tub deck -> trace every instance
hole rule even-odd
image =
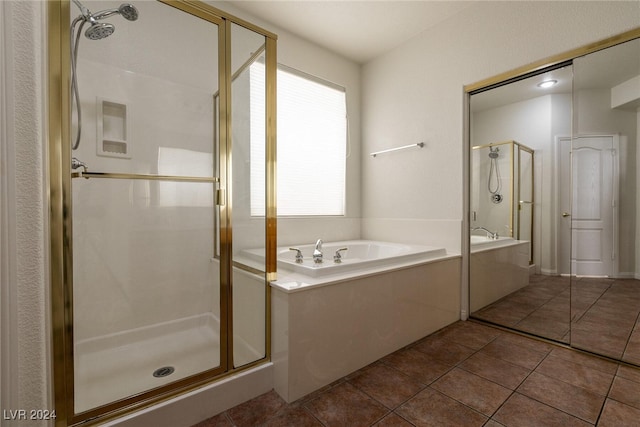
[[[312,244],[278,247],[278,280],[271,283],[272,286],[286,292],[296,292],[309,289],[313,287],[329,285],[400,269],[459,257],[459,254],[448,254],[445,248],[430,246],[393,243],[365,240],[351,240],[324,243],[322,250],[324,255],[323,264],[316,264],[313,260],[313,251],[316,246]],[[264,249],[259,249],[243,250],[240,257],[248,263],[255,262],[264,262]],[[295,263],[295,251],[289,250],[291,246],[300,250],[303,255],[303,263]],[[334,263],[333,256],[337,250],[345,247],[349,249],[341,252],[342,258],[341,263]]]

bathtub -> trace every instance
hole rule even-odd
[[[365,366],[382,357],[458,320],[460,315],[461,256],[437,247],[362,240],[323,243],[323,264],[314,265],[312,256],[315,244],[291,245],[301,250],[304,258],[301,264],[295,262],[295,251],[290,251],[289,246],[278,248],[278,280],[271,283],[272,343],[272,359],[274,366],[274,388],[285,401],[291,402]],[[335,251],[346,247],[340,264],[333,261]]]
[[[498,239],[489,239],[484,236],[472,235],[470,239],[470,308],[471,314],[528,285],[529,281],[529,260],[530,242],[509,237],[502,237]]]
[[[278,248],[278,268],[311,277],[320,277],[356,271],[362,271],[372,267],[378,268],[400,264],[424,261],[447,255],[445,248],[364,240],[345,241],[325,243],[322,247],[323,257],[323,263],[314,263],[312,256],[315,248],[314,244],[291,246],[297,248],[303,253],[303,263],[295,262],[296,251],[290,250],[290,246]],[[344,248],[348,249],[341,252],[341,263],[334,262],[334,255],[336,251]]]
[[[516,240],[511,237],[500,237],[496,239],[491,239],[484,236],[474,235],[470,235],[470,248],[472,253],[485,250],[495,249],[495,248],[508,246],[520,243],[520,241]]]

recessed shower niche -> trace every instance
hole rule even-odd
[[[129,142],[130,112],[126,103],[117,102],[108,100],[98,97],[96,102],[97,146],[97,154],[101,156],[124,158],[131,158]]]

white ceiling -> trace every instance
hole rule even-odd
[[[610,89],[632,78],[640,75],[640,38],[578,58],[574,62],[574,66],[554,70],[474,95],[471,101],[471,110],[475,112],[493,108],[553,93],[562,93],[571,94],[573,90],[596,89]],[[542,80],[557,80],[558,84],[550,89],[542,89],[537,86]],[[626,108],[636,108],[636,103],[626,106]]]
[[[472,5],[475,1],[395,0],[279,0],[260,0],[256,1],[232,0],[234,6],[281,28],[359,63],[364,63],[390,50],[429,28],[444,21]]]
[[[359,63],[365,63],[401,44],[420,33],[444,21],[481,0],[228,0],[233,6],[274,25]],[[570,68],[553,71],[477,96],[472,109],[477,111],[550,93],[571,93],[572,77]],[[596,63],[581,67],[581,87],[611,87],[639,74],[640,64],[637,55],[631,54],[637,46],[627,42],[626,46],[608,50],[600,55],[591,55],[589,60]],[[542,90],[535,85],[545,78],[557,79],[559,84],[549,90]],[[617,55],[617,68],[610,67],[611,55]]]

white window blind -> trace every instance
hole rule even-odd
[[[347,140],[346,94],[343,88],[285,67],[279,66],[277,77],[277,199],[279,216],[328,216],[345,215],[345,184]],[[251,66],[251,133],[256,135],[256,141],[264,141],[264,64],[256,63]],[[253,144],[252,136],[251,171],[251,216],[264,216],[264,143]]]

